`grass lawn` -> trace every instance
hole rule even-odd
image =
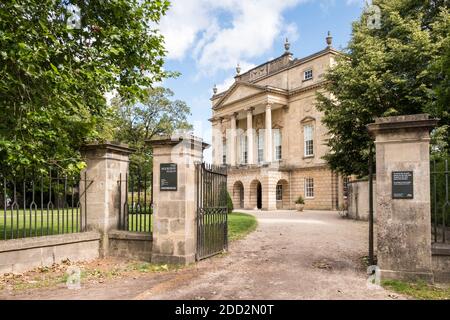
[[[59,210],[59,216],[55,209],[53,215],[44,211],[41,218],[41,211],[33,212],[31,216],[29,211],[24,212],[24,210],[14,211],[12,215],[9,209],[5,221],[4,216],[0,211],[0,240],[5,240],[5,236],[4,232],[6,228],[6,239],[27,237],[34,236],[47,235],[76,232],[79,230],[80,218],[80,210],[74,208],[72,217],[72,209]],[[247,214],[235,212],[228,215],[228,232],[229,240],[233,240],[240,239],[256,229],[257,223],[256,218]],[[149,232],[152,228],[152,216],[129,214],[129,231],[144,231]]]
[[[54,209],[53,212],[45,210],[33,210],[30,215],[30,210],[25,211],[21,209],[12,211],[8,209],[5,216],[4,211],[0,211],[0,240],[13,239],[35,236],[48,235],[79,232],[81,228],[80,208],[67,208],[65,209]],[[129,227],[129,231],[150,232],[152,227],[150,215],[138,214],[130,214],[128,223]],[[83,215],[83,226],[85,224]],[[6,229],[6,238],[5,236]]]
[[[255,217],[251,215],[237,212],[234,212],[228,215],[228,236],[230,241],[240,239],[244,237],[255,230],[257,226],[257,221]]]
[[[450,287],[438,287],[434,285],[430,285],[423,282],[411,283],[395,280],[387,280],[382,282],[382,286],[403,295],[409,296],[416,299],[425,300],[450,300]]]
[[[15,238],[20,238],[34,236],[47,235],[78,232],[80,228],[80,208],[67,208],[65,209],[53,210],[53,212],[44,210],[41,213],[40,209],[31,211],[29,210],[6,210],[6,220],[4,211],[0,211],[0,240]],[[6,231],[6,238],[5,235],[5,229]]]

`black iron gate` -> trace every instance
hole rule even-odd
[[[228,235],[227,189],[227,174],[226,167],[209,165],[204,163],[196,163],[197,209],[197,248],[196,259],[200,260],[222,252],[227,249],[228,243]]]

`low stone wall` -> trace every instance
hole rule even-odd
[[[432,266],[434,281],[438,283],[450,283],[450,244],[433,244],[432,249]]]
[[[353,219],[358,220],[368,221],[369,215],[369,190],[368,180],[357,180],[349,182],[348,187],[348,214],[349,218]],[[376,205],[375,201],[376,197],[376,181],[374,178],[373,185],[374,213],[374,221],[376,221]]]
[[[109,255],[112,256],[138,260],[145,261],[151,261],[152,243],[152,234],[139,232],[121,231],[117,230],[113,230],[108,233],[109,239]]]
[[[78,233],[26,238],[0,241],[0,274],[7,273],[18,273],[27,271],[40,266],[50,266],[54,263],[59,263],[67,259],[71,261],[86,261],[95,259],[99,257],[100,238],[100,234],[96,232],[84,232]]]

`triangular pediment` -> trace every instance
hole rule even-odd
[[[214,108],[219,108],[223,106],[245,98],[253,96],[260,93],[265,92],[265,87],[245,82],[235,82],[226,93],[218,102]]]

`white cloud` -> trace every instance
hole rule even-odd
[[[174,0],[172,3],[167,15],[161,20],[160,27],[162,34],[164,35],[169,59],[181,59],[192,45],[196,39],[199,32],[208,28],[210,21],[210,15],[207,8],[204,4],[205,0]]]
[[[249,61],[264,54],[267,50],[271,49],[275,41],[279,41],[281,52],[283,37],[288,36],[292,42],[298,37],[297,27],[294,23],[286,24],[282,14],[288,9],[300,3],[309,0],[287,0],[283,1],[275,0],[224,0],[220,1],[204,0],[173,0],[171,8],[168,13],[162,20],[160,26],[161,32],[165,36],[169,59],[176,59],[181,60],[189,54],[197,63],[197,67],[201,73],[210,75],[221,70],[229,70],[235,67],[238,61],[242,66],[250,64]]]

